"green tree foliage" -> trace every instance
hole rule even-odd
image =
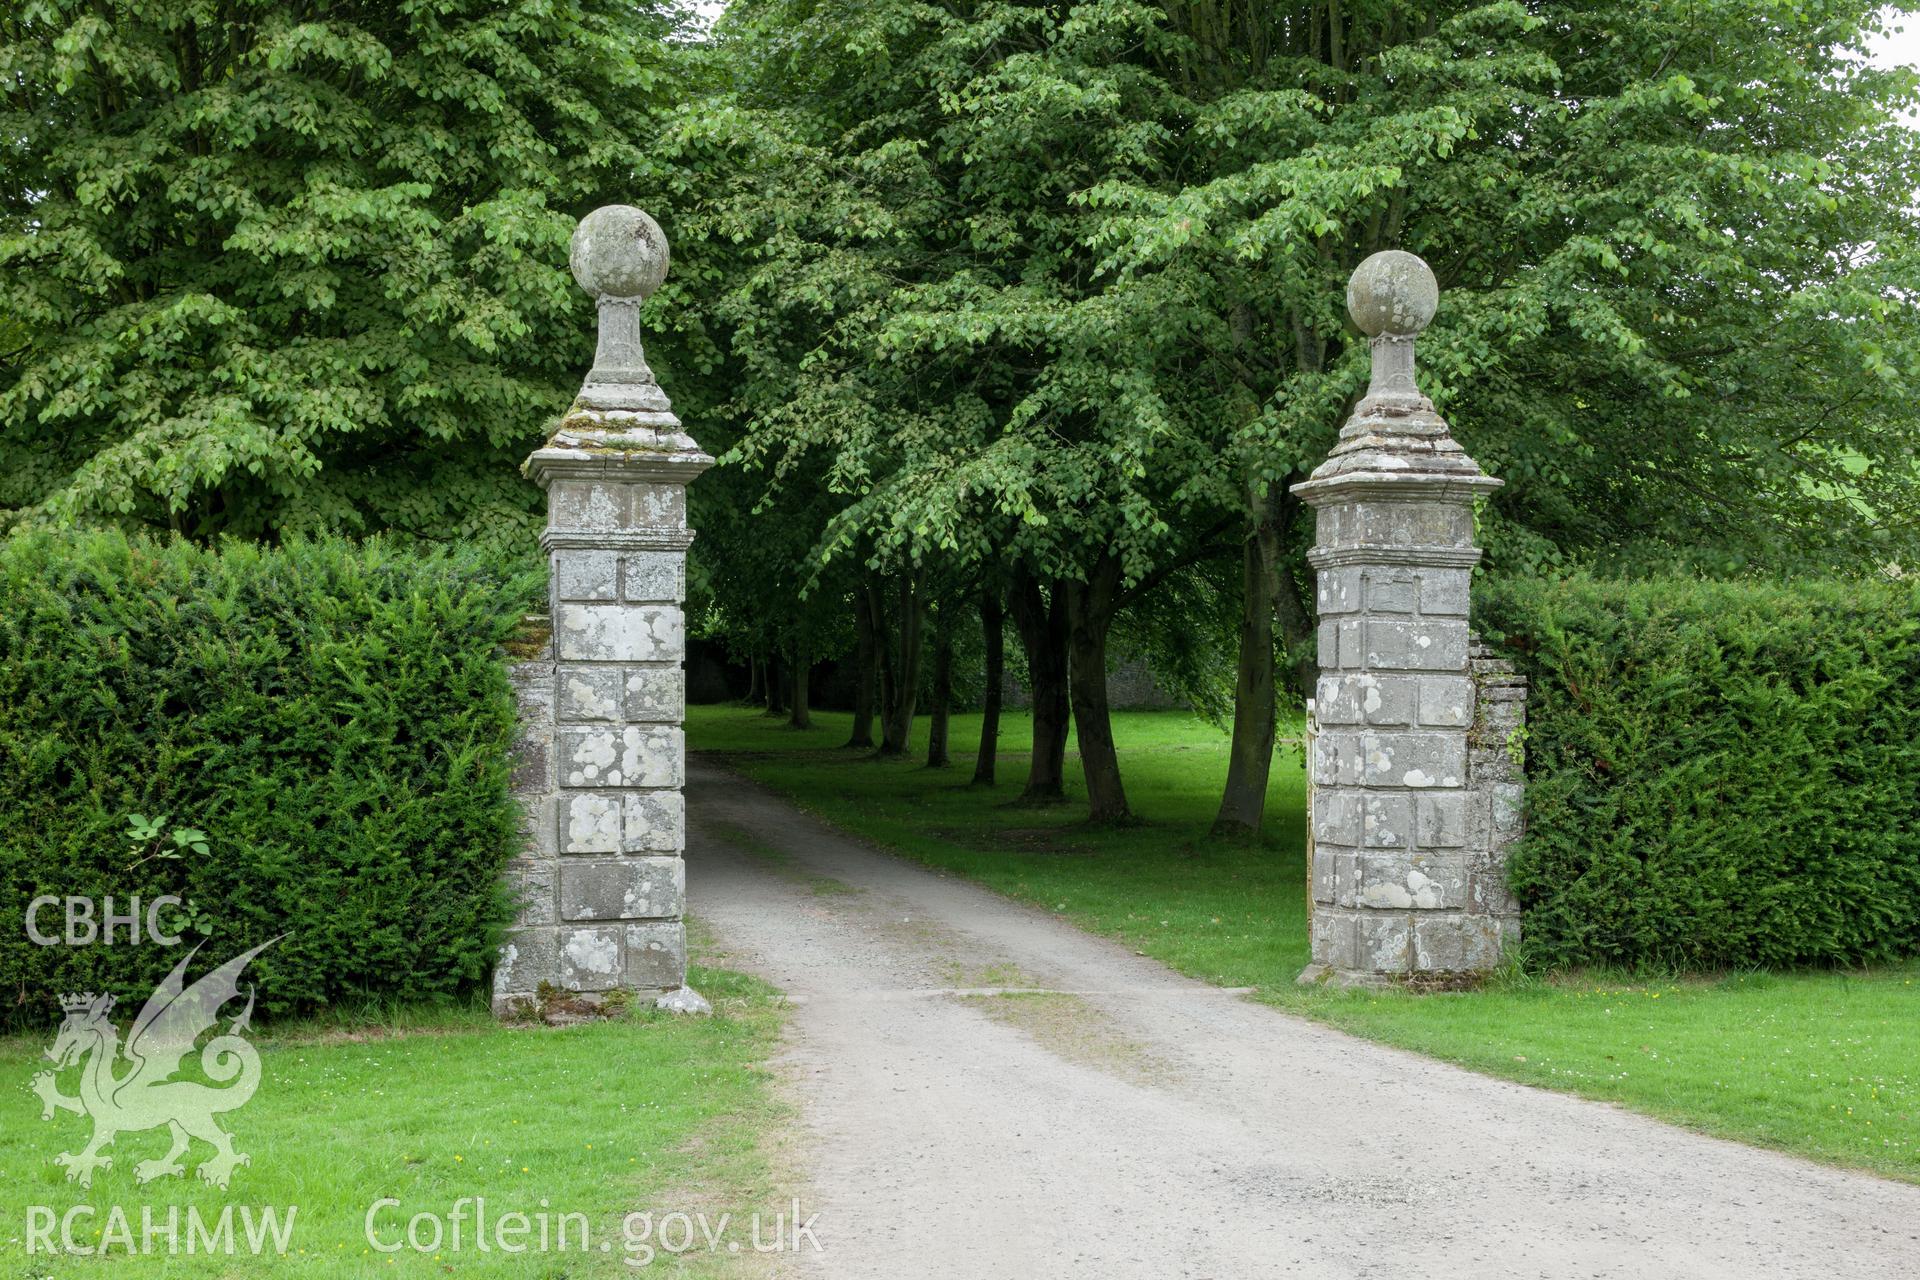
[[[1713,572],[1814,566],[1856,571],[1912,553],[1920,511],[1911,443],[1920,325],[1912,291],[1920,141],[1894,122],[1915,103],[1913,75],[1870,69],[1859,56],[1881,8],[1871,0],[1409,4],[1393,0],[1012,3],[1008,0],[740,0],[723,47],[740,81],[733,105],[791,143],[729,206],[760,249],[725,305],[744,382],[736,459],[843,496],[814,553],[1001,560],[1067,601],[1080,666],[1100,661],[1107,620],[1193,559],[1245,541],[1242,599],[1250,624],[1277,611],[1280,627],[1242,626],[1240,715],[1255,717],[1241,790],[1262,794],[1276,643],[1297,658],[1308,637],[1301,514],[1285,492],[1322,457],[1364,375],[1366,352],[1345,326],[1343,284],[1357,262],[1380,247],[1407,247],[1432,261],[1444,289],[1440,318],[1423,343],[1428,383],[1467,448],[1507,481],[1485,529],[1498,564],[1681,562]]]
[[[1340,305],[1347,273],[1372,250],[1399,245],[1430,259],[1446,292],[1423,349],[1428,384],[1468,449],[1508,482],[1484,521],[1494,563],[1512,570],[1656,562],[1712,572],[1870,569],[1920,547],[1911,415],[1920,368],[1914,277],[1919,135],[1894,123],[1916,100],[1912,74],[1873,70],[1859,56],[1882,11],[1876,0],[1450,0],[1076,0],[735,0],[710,45],[681,44],[673,0],[451,0],[397,5],[25,0],[0,15],[0,521],[110,519],[209,534],[382,529],[487,542],[524,538],[538,497],[514,469],[587,364],[589,313],[561,267],[571,218],[609,198],[650,204],[675,240],[676,268],[648,314],[654,364],[699,438],[727,462],[695,488],[697,618],[744,654],[820,657],[861,637],[893,750],[923,670],[918,637],[956,634],[983,591],[1012,621],[1038,701],[1030,795],[1058,794],[1069,691],[1096,817],[1128,816],[1103,709],[1108,636],[1178,658],[1180,684],[1222,683],[1221,649],[1237,645],[1235,763],[1221,825],[1257,825],[1279,686],[1311,667],[1304,517],[1286,490],[1322,457],[1365,371]]]
[[[1564,582],[1501,578],[1485,584],[1478,601],[1484,623],[1531,676],[1527,738],[1527,830],[1511,856],[1510,880],[1524,907],[1523,935],[1529,956],[1547,963],[1713,967],[1874,961],[1920,952],[1920,700],[1920,592],[1908,583],[1705,584],[1676,576],[1628,583],[1577,576]]]
[[[25,350],[0,349],[0,521],[99,519],[173,527],[195,537],[297,530],[405,530],[427,538],[499,541],[527,531],[538,496],[514,471],[590,361],[590,307],[564,271],[572,220],[601,202],[645,196],[658,173],[646,137],[663,98],[692,90],[668,41],[679,18],[654,0],[405,0],[389,3],[240,0],[20,0],[0,13],[0,311],[28,330]]]
[[[405,556],[368,544],[291,540],[275,551],[233,541],[210,548],[132,540],[115,533],[35,532],[0,542],[0,897],[14,926],[0,938],[0,978],[13,1016],[57,1015],[56,991],[113,991],[137,1005],[179,957],[155,946],[34,946],[18,926],[36,895],[139,898],[182,897],[193,920],[165,919],[224,956],[286,933],[256,964],[262,1009],[280,1013],[358,997],[446,998],[482,980],[511,911],[500,886],[505,863],[524,839],[507,783],[516,707],[498,647],[542,591],[539,574],[499,568],[475,554]],[[137,814],[162,828],[131,848],[129,821]],[[174,828],[201,832],[207,852],[171,841]],[[43,931],[59,933],[59,909],[42,913]]]

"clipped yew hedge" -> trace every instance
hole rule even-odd
[[[1527,832],[1514,851],[1509,879],[1523,904],[1526,955],[1548,965],[1666,966],[1692,969],[1871,962],[1920,953],[1920,589],[1890,581],[1727,583],[1665,577],[1644,580],[1489,580],[1476,601],[1482,631],[1518,662],[1532,680],[1527,741]]]
[[[263,1012],[302,1011],[345,999],[455,997],[481,981],[509,911],[499,883],[519,837],[507,779],[516,712],[499,645],[538,595],[537,575],[463,554],[404,554],[376,543],[292,542],[278,548],[150,542],[110,533],[41,533],[0,541],[0,911],[0,986],[9,1022],[57,1015],[57,992],[111,990],[136,1006],[184,952],[151,944],[38,947],[25,936],[23,914],[35,896],[182,897],[189,907],[162,917],[216,961],[284,933],[250,970]],[[130,837],[129,816],[166,820],[157,840]],[[205,850],[174,845],[172,830],[203,832]],[[42,932],[62,927],[57,912],[41,916]]]

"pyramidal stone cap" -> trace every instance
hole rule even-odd
[[[569,265],[576,282],[596,301],[598,333],[594,364],[569,410],[554,426],[545,446],[528,459],[524,472],[543,485],[555,477],[597,475],[614,469],[631,479],[684,483],[714,462],[683,430],[668,398],[645,359],[640,320],[642,307],[664,282],[671,262],[666,234],[644,210],[628,205],[610,205],[595,210],[579,221],[570,241]]]
[[[1372,366],[1369,385],[1343,428],[1334,449],[1310,478],[1292,490],[1313,505],[1364,494],[1446,496],[1469,500],[1500,486],[1501,481],[1486,475],[1452,438],[1447,424],[1417,385],[1415,341],[1438,313],[1439,287],[1431,268],[1418,256],[1399,249],[1373,253],[1354,270],[1347,286],[1347,305],[1354,323],[1369,340]]]

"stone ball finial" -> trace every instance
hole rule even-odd
[[[580,286],[598,299],[608,298],[645,300],[658,288],[667,274],[670,253],[664,232],[647,213],[630,205],[612,205],[599,208],[581,219],[571,239],[570,267]]]
[[[1347,288],[1347,307],[1357,327],[1370,338],[1385,335],[1411,338],[1425,329],[1437,312],[1438,283],[1430,267],[1419,256],[1400,250],[1385,250],[1371,255],[1354,271]]]

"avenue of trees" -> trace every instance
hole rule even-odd
[[[201,539],[333,529],[530,550],[540,498],[515,472],[590,362],[591,308],[564,272],[572,221],[601,202],[640,203],[667,229],[676,264],[648,311],[650,360],[693,434],[724,462],[694,488],[693,626],[753,667],[760,697],[804,722],[808,669],[837,658],[857,672],[852,745],[947,765],[944,720],[963,666],[988,712],[974,777],[995,778],[999,676],[1010,663],[1034,699],[1024,798],[1058,800],[1071,740],[1097,822],[1131,816],[1105,701],[1110,657],[1134,652],[1234,732],[1218,831],[1258,830],[1280,705],[1305,693],[1313,663],[1308,519],[1288,490],[1323,457],[1366,373],[1342,306],[1351,268],[1384,246],[1421,253],[1441,279],[1441,312],[1422,344],[1423,380],[1471,454],[1508,484],[1481,518],[1490,573],[1677,568],[1703,576],[1862,575],[1916,563],[1920,381],[1920,134],[1899,122],[1918,102],[1913,74],[1868,66],[1865,42],[1899,10],[1863,0],[1507,0],[1404,4],[1398,0],[735,0],[711,28],[675,4],[561,0],[324,3],[319,0],[22,0],[0,22],[0,523],[121,522]]]

